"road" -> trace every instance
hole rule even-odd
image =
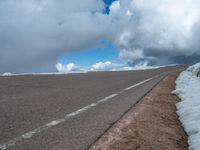
[[[8,149],[12,150],[73,150],[86,149],[96,140],[114,123],[138,101],[142,97],[165,76],[170,73],[185,68],[185,66],[172,66],[157,69],[138,71],[100,72],[96,73],[94,72],[77,74],[57,75],[30,75],[16,76],[0,77],[0,150]]]

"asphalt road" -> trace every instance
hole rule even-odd
[[[139,71],[109,72],[105,72],[61,75],[28,75],[20,76],[0,77],[0,150],[8,149],[13,150],[73,150],[86,149],[96,140],[114,123],[126,112],[155,85],[165,76],[170,73],[185,68],[185,66],[174,66],[172,67],[166,67],[158,69]]]

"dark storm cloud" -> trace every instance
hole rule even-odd
[[[106,32],[107,28],[103,22],[107,20],[102,13],[104,6],[103,2],[99,0],[77,0],[70,1],[62,0],[58,1],[52,0],[4,0],[0,2],[0,68],[0,72],[41,72],[39,71],[46,72],[55,70],[55,65],[58,57],[63,53],[67,51],[78,50],[93,47],[100,41],[102,36],[110,38]]]
[[[148,61],[150,65],[151,64],[162,65],[170,63],[192,63],[200,61],[200,41],[200,2],[197,0],[166,0],[162,1],[158,0],[122,0],[118,2],[118,8],[113,10],[113,18],[116,16],[118,24],[122,24],[121,20],[126,23],[123,28],[121,33],[115,43],[120,47],[120,52],[119,57],[122,59],[128,59],[134,64],[140,62],[144,62]]]

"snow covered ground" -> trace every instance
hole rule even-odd
[[[189,137],[188,141],[190,150],[199,150],[200,148],[200,77],[197,77],[197,75],[200,70],[200,63],[190,66],[187,70],[182,72],[176,81],[176,90],[172,93],[175,93],[182,100],[176,105],[177,107],[177,113],[179,116],[183,126]]]

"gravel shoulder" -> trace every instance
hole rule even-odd
[[[187,136],[182,128],[177,116],[176,112],[176,108],[175,104],[180,100],[176,96],[171,94],[175,87],[175,81],[179,73],[175,73],[166,77],[144,97],[129,111],[101,137],[92,145],[91,144],[90,150],[136,150],[184,150],[188,149],[187,140]]]

